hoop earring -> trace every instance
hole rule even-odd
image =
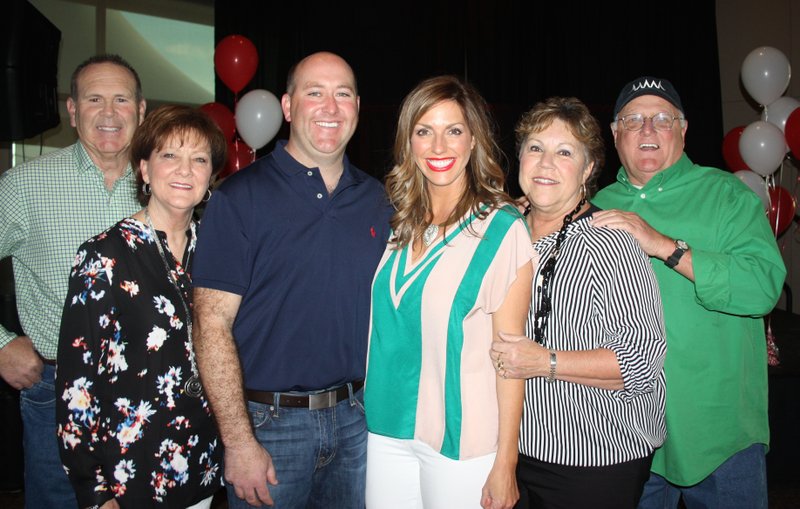
[[[142,193],[146,196],[150,196],[151,194],[151,187],[149,183],[145,182],[144,182],[142,186]]]
[[[587,196],[587,192],[585,183],[582,183],[581,187],[582,199],[585,199]]]
[[[202,201],[202,203],[206,203],[211,199],[212,193],[210,186],[208,189],[207,187],[206,195]]]

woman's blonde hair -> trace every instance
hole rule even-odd
[[[452,101],[459,105],[474,139],[474,146],[465,171],[466,187],[458,203],[444,224],[451,226],[470,211],[484,217],[494,208],[503,203],[511,201],[504,190],[505,174],[500,164],[501,152],[494,139],[494,125],[489,115],[486,102],[473,86],[452,75],[445,75],[427,79],[418,84],[403,100],[398,120],[394,148],[394,166],[385,179],[387,194],[396,211],[390,222],[394,235],[391,241],[400,249],[422,234],[432,219],[431,201],[426,178],[417,166],[411,147],[411,138],[418,120],[435,106],[443,102]],[[488,205],[484,212],[479,211],[481,204]]]

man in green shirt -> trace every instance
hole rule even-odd
[[[618,97],[611,127],[621,164],[616,182],[599,192],[593,202],[606,211],[594,214],[594,226],[624,229],[634,236],[651,259],[661,292],[667,333],[666,382],[666,443],[655,452],[650,476],[640,502],[639,509],[677,507],[682,496],[685,507],[767,508],[765,454],[769,439],[767,408],[767,350],[762,316],[771,311],[780,294],[786,270],[759,197],[730,173],[693,164],[683,150],[687,125],[678,93],[666,79],[641,77],[626,85]]]
[[[143,119],[146,106],[137,72],[124,60],[117,55],[104,55],[91,58],[79,65],[72,75],[71,92],[67,104],[71,124],[77,131],[78,143],[10,169],[0,176],[0,258],[12,257],[18,311],[24,335],[20,336],[0,327],[0,375],[10,386],[21,390],[21,411],[23,423],[25,460],[25,496],[27,508],[67,508],[76,506],[75,496],[60,462],[56,437],[54,395],[53,384],[60,322],[72,262],[81,243],[138,210],[135,188],[135,177],[130,164],[128,150],[133,133]]]

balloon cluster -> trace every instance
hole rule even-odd
[[[791,77],[790,63],[786,56],[776,48],[765,46],[752,50],[744,60],[741,69],[741,80],[746,91],[762,108],[761,119],[744,126],[738,126],[730,130],[723,139],[722,151],[727,167],[761,198],[772,229],[777,237],[787,230],[795,216],[796,202],[792,192],[775,183],[775,174],[782,172],[784,161],[789,150],[795,158],[800,158],[800,100],[784,95]]]
[[[261,89],[251,90],[239,98],[239,94],[252,79],[257,69],[259,57],[255,46],[248,38],[239,35],[229,35],[221,40],[215,48],[214,59],[215,71],[221,80],[234,94],[234,107],[233,111],[225,105],[217,102],[206,103],[199,108],[208,113],[221,129],[228,142],[228,161],[219,178],[224,178],[252,163],[255,159],[255,151],[269,143],[279,131],[283,118],[280,102],[271,92]]]

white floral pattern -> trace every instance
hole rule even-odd
[[[186,395],[183,386],[190,374],[194,356],[186,325],[189,319],[165,270],[148,227],[128,218],[83,245],[75,257],[61,328],[56,386],[58,428],[62,460],[78,496],[79,506],[101,505],[114,496],[125,507],[186,507],[212,495],[221,485],[222,450],[207,400]],[[175,259],[173,272],[187,301],[191,303],[190,273]],[[185,259],[191,259],[195,241],[195,226],[193,222]]]

